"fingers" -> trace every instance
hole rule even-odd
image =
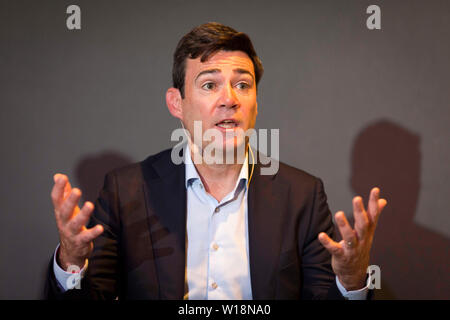
[[[86,225],[94,209],[94,205],[90,202],[86,202],[80,211],[71,219],[69,221],[67,226],[72,234],[76,234],[80,232],[82,228]]]
[[[357,238],[354,231],[349,224],[345,216],[344,212],[340,211],[336,213],[335,218],[338,228],[343,239],[346,244],[349,244],[348,247],[354,247],[356,246]]]
[[[63,201],[64,189],[67,182],[67,178],[65,175],[59,174],[55,174],[54,177],[54,182],[55,182],[51,192],[51,198],[55,209],[59,207]]]
[[[103,226],[99,225],[96,225],[95,227],[82,231],[80,235],[80,241],[81,241],[87,244],[94,240],[96,238],[103,233],[104,229]]]
[[[385,207],[387,204],[387,200],[385,199],[379,199],[378,201],[379,211],[382,211]]]
[[[371,190],[368,206],[368,216],[371,221],[372,222],[376,225],[377,222],[382,211],[387,204],[387,201],[384,199],[380,199],[379,197],[380,193],[380,189],[376,187]]]
[[[103,228],[101,226],[87,230],[85,226],[89,219],[94,209],[94,206],[91,202],[87,201],[81,210],[77,205],[82,195],[81,191],[77,188],[72,188],[66,175],[57,173],[52,177],[55,183],[52,189],[51,196],[53,204],[55,208],[55,214],[58,221],[62,222],[64,229],[68,230],[73,234],[82,233],[84,238],[89,239],[94,238],[103,232]]]
[[[94,205],[90,202],[86,202],[80,211],[78,204],[82,194],[78,188],[72,188],[67,177],[62,174],[55,174],[53,178],[54,180],[54,185],[51,192],[51,197],[54,207],[55,215],[60,236],[60,243],[61,245],[60,258],[63,265],[68,264],[78,263],[82,264],[85,259],[91,254],[93,247],[92,241],[105,231],[102,226],[98,225],[90,229],[85,228],[94,209]]]
[[[66,175],[57,173],[53,176],[54,184],[51,194],[52,201],[55,208],[55,209],[59,207],[62,203],[64,199],[68,196],[72,189],[68,178]]]
[[[58,218],[64,223],[66,223],[72,216],[76,216],[79,211],[79,209],[77,205],[81,197],[81,192],[79,189],[75,188],[74,187],[68,196],[57,211]]]
[[[387,200],[385,199],[379,199],[378,202],[378,211],[377,216],[375,220],[375,224],[377,224],[379,218],[381,213],[386,206],[387,204]]]
[[[71,185],[69,180],[67,176],[63,174],[58,173],[56,174],[55,174],[53,178],[54,178],[54,182],[57,183],[59,179],[60,181],[62,178],[65,183],[64,188],[64,197],[68,196],[67,195],[71,190]]]
[[[373,187],[370,193],[368,205],[368,211],[369,217],[373,223],[374,222],[375,222],[379,211],[378,204],[379,196],[379,192],[380,192],[379,188],[375,187],[374,189]]]
[[[327,250],[330,254],[336,256],[340,256],[344,253],[343,250],[342,246],[331,239],[326,233],[322,232],[318,235],[318,238],[320,242]]]
[[[63,195],[64,199],[69,195],[72,189],[69,179],[67,177],[67,183],[65,184],[64,193]]]
[[[357,234],[358,239],[360,240],[364,238],[366,234],[370,224],[370,221],[364,208],[363,202],[361,197],[358,196],[353,199],[353,211],[355,222],[355,230]]]

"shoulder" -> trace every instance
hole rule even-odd
[[[289,206],[296,208],[304,207],[306,205],[315,205],[317,198],[326,199],[326,196],[322,180],[318,177],[306,171],[285,163],[283,162],[275,162],[269,163],[266,157],[266,160],[261,159],[261,161],[255,169],[254,183],[256,188],[268,188],[270,186],[278,196],[285,199],[286,203],[289,203]],[[264,175],[262,168],[271,166],[277,168],[277,171],[271,175]],[[262,163],[267,163],[266,166]],[[276,161],[274,159],[269,160]]]
[[[291,183],[300,182],[303,184],[316,184],[320,179],[314,175],[308,172],[298,168],[292,166],[282,162],[280,162],[279,173],[276,178],[288,183],[293,182]]]
[[[170,158],[171,154],[171,149],[167,149],[162,151],[155,154],[149,156],[145,159],[139,162],[132,163],[125,166],[114,169],[106,174],[106,179],[112,179],[112,178],[121,183],[131,184],[136,183],[141,183],[147,179],[155,179],[160,177],[160,172],[158,171],[158,167],[170,166],[171,164]]]
[[[290,193],[299,200],[303,200],[307,199],[314,202],[317,196],[325,196],[323,183],[320,178],[312,174],[305,171],[283,163],[280,163],[280,167],[279,174],[277,177],[280,183],[285,184],[289,186]]]
[[[270,175],[275,183],[279,183],[293,187],[299,187],[305,189],[315,189],[318,185],[322,184],[321,179],[314,175],[306,171],[292,166],[285,163],[268,157],[262,154],[258,154],[260,158],[262,163],[269,163],[264,165],[261,163],[259,173],[260,174],[264,175],[263,168],[267,168],[271,166],[277,170]]]

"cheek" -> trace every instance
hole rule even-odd
[[[198,114],[200,115],[209,116],[213,113],[215,108],[213,107],[216,105],[217,101],[218,98],[214,95],[211,94],[207,96],[199,94],[195,95],[194,95],[192,100],[191,101],[191,108],[195,109],[194,111]]]
[[[246,109],[245,107],[245,111],[250,121],[254,121],[254,119],[256,116],[258,112],[257,111],[257,105],[254,100],[251,101],[249,101],[249,102]]]
[[[213,108],[210,108],[208,102],[204,99],[200,99],[193,97],[186,100],[184,107],[184,119],[191,121],[197,120],[208,121],[209,118],[211,118],[211,113],[213,112]]]

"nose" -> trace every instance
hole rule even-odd
[[[239,105],[239,101],[236,95],[236,93],[231,84],[227,84],[229,85],[224,86],[221,92],[220,101],[219,99],[219,104],[221,107],[232,108],[237,108]]]

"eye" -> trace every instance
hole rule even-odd
[[[203,87],[201,88],[208,90],[212,90],[216,87],[215,83],[211,82],[207,82],[201,86]]]
[[[236,86],[239,88],[237,89],[245,90],[250,88],[250,85],[248,83],[244,82],[239,82]]]

